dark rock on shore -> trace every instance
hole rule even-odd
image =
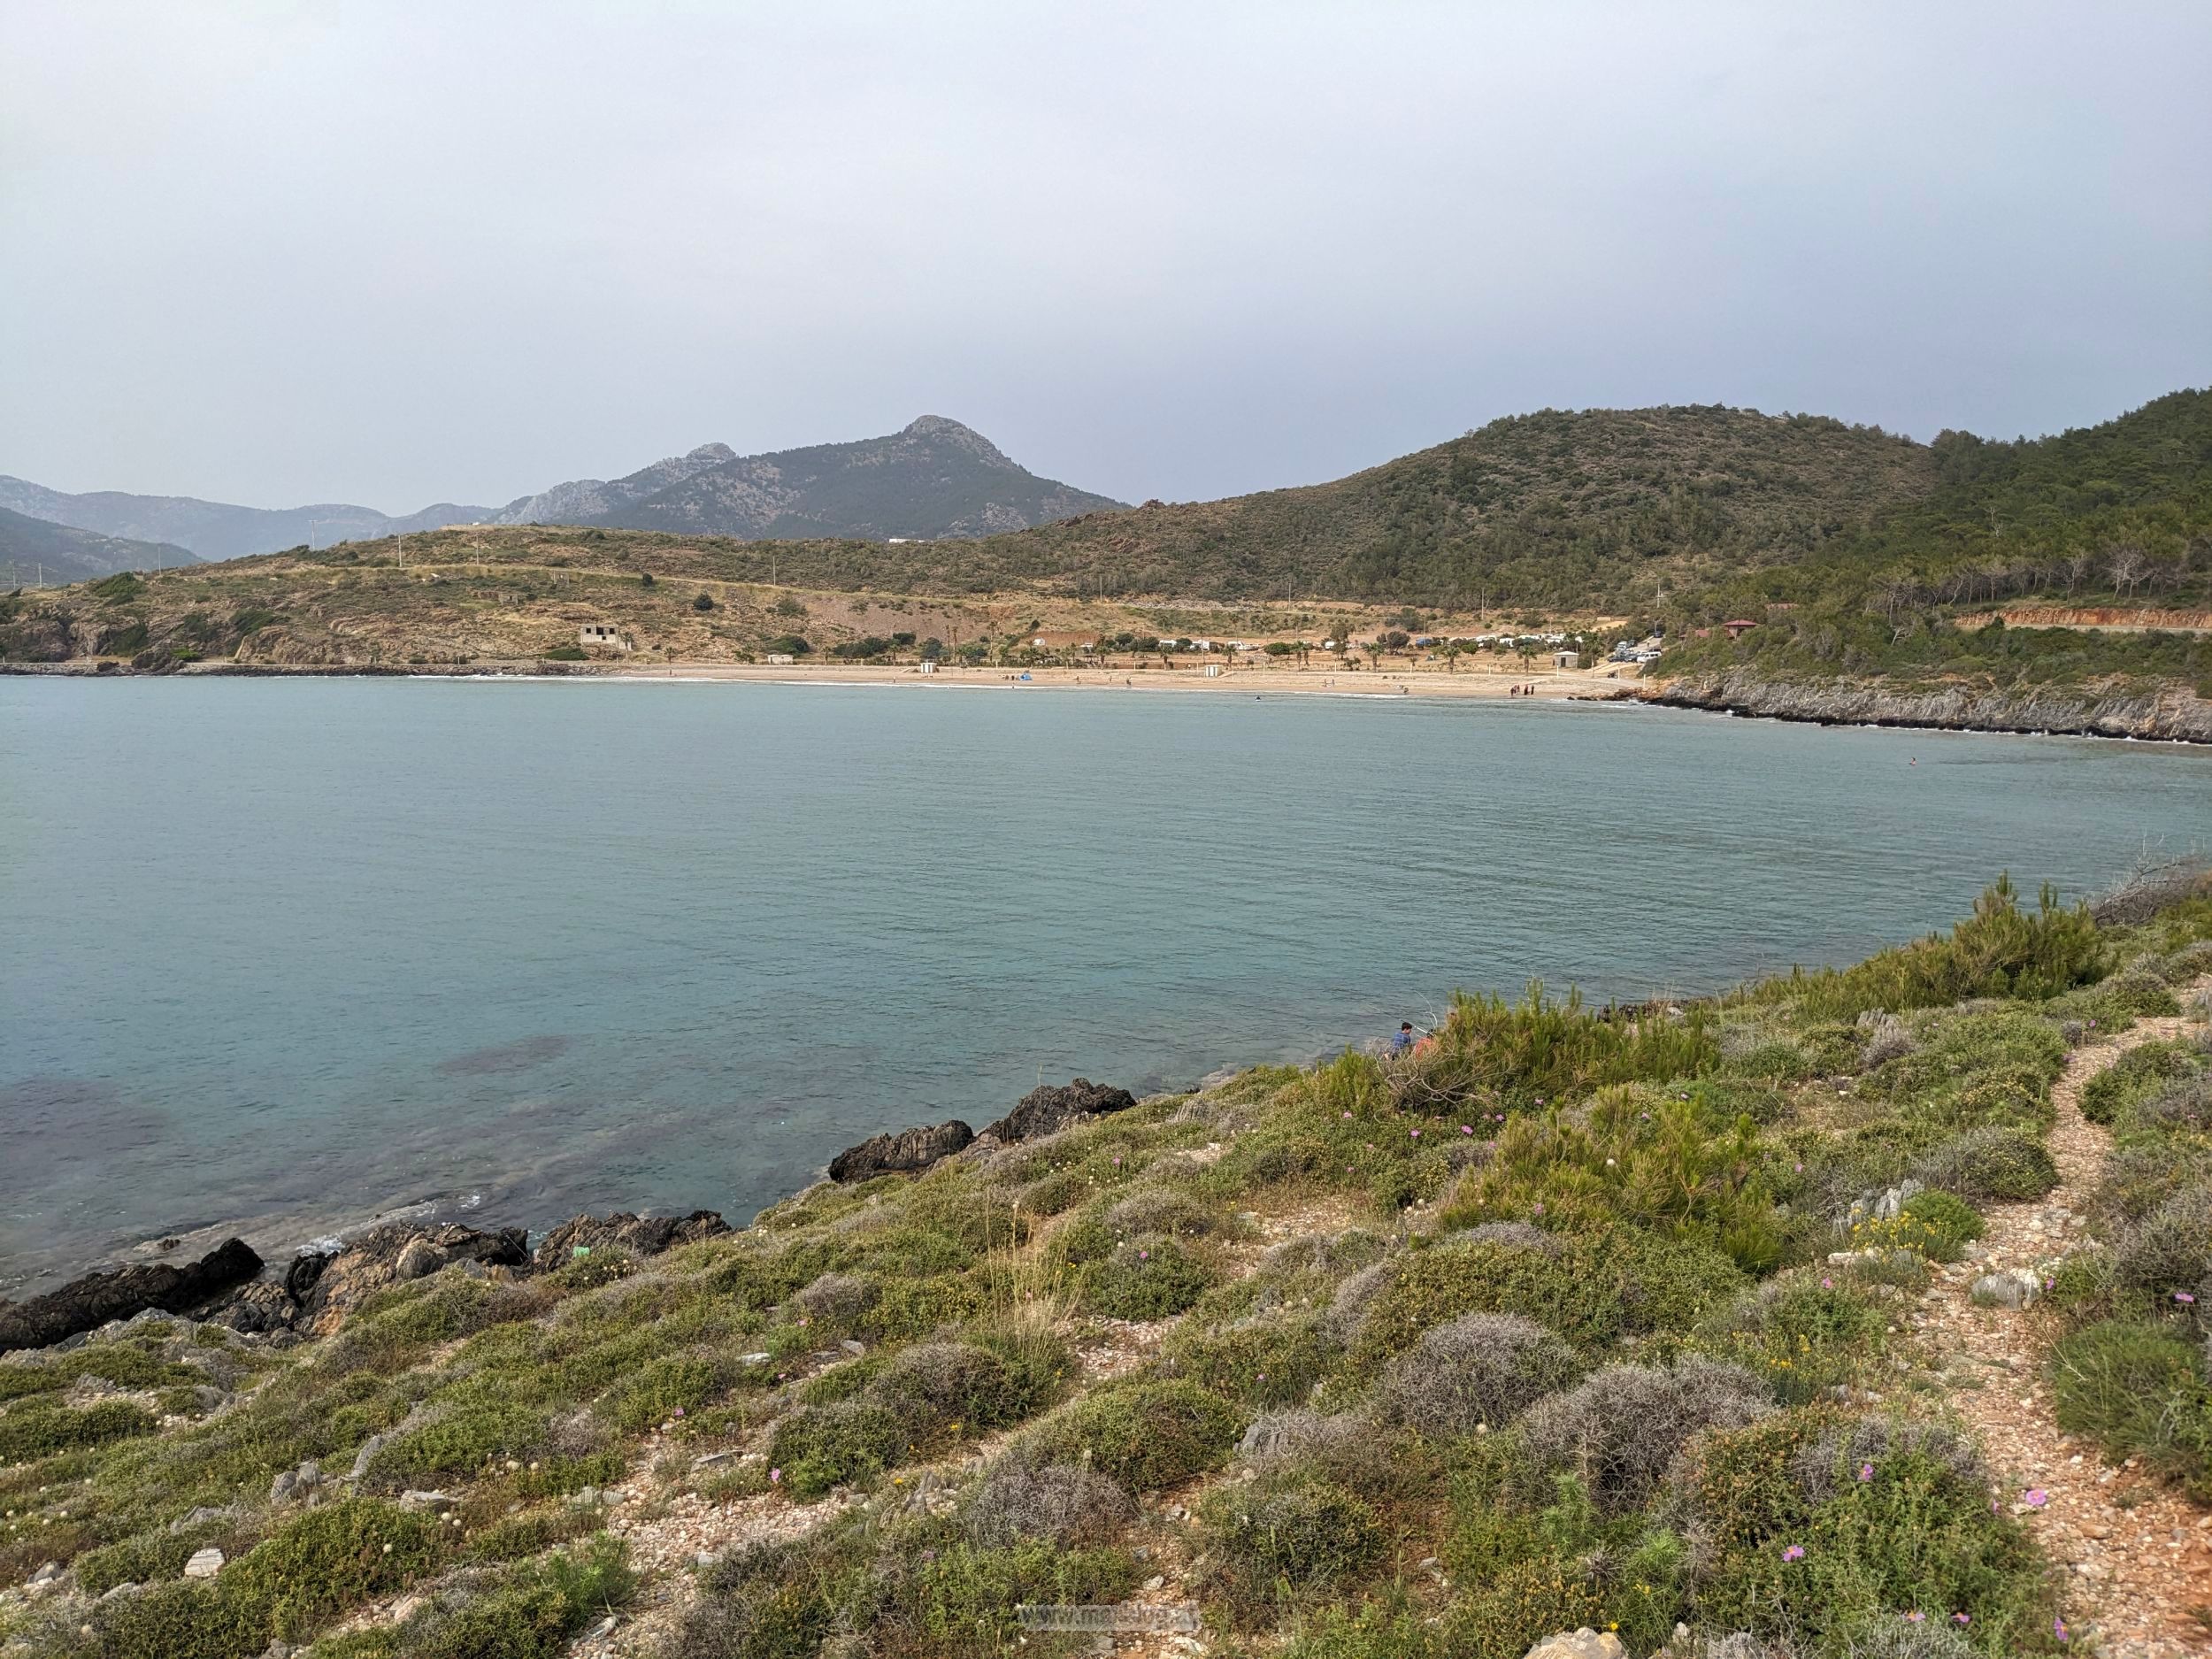
[[[1004,1145],[1056,1133],[1089,1118],[1125,1110],[1136,1104],[1134,1097],[1125,1089],[1094,1084],[1079,1077],[1066,1086],[1045,1086],[1032,1091],[1004,1118],[988,1126],[984,1133]]]
[[[2033,688],[2005,692],[1956,685],[1915,687],[1866,681],[1800,683],[1770,681],[1745,670],[1730,671],[1663,683],[1644,694],[1647,700],[1664,705],[1830,725],[1874,725],[1946,730],[2062,734],[2212,742],[2212,703],[2180,688],[2153,692]]]
[[[656,1256],[673,1247],[728,1233],[732,1229],[718,1213],[700,1209],[685,1217],[643,1217],[625,1212],[604,1217],[580,1216],[549,1232],[537,1248],[534,1260],[537,1271],[549,1271],[570,1261],[579,1247],[596,1250],[612,1245],[634,1256]]]
[[[263,1259],[240,1239],[233,1238],[196,1262],[184,1264],[135,1265],[86,1275],[56,1290],[18,1304],[0,1305],[0,1351],[47,1346],[115,1320],[127,1319],[150,1309],[180,1314],[200,1307],[262,1271]]]
[[[473,1262],[488,1267],[527,1269],[531,1260],[523,1228],[484,1231],[453,1223],[427,1225],[396,1221],[368,1229],[326,1262],[296,1304],[293,1328],[319,1335],[334,1329],[348,1312],[375,1290],[426,1276],[456,1262]]]
[[[863,1181],[884,1173],[918,1171],[967,1147],[975,1137],[967,1123],[952,1119],[945,1123],[875,1136],[841,1152],[829,1164],[830,1179],[841,1184]]]

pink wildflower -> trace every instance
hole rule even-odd
[[[782,1477],[782,1472],[780,1467],[771,1469],[769,1478],[772,1485],[780,1484]]]
[[[1461,1125],[1460,1131],[1463,1134],[1471,1136],[1474,1132],[1472,1126],[1469,1125]]]
[[[1533,1213],[1540,1215],[1545,1213],[1545,1206],[1540,1201],[1533,1205]]]
[[[1821,1282],[1822,1289],[1833,1289],[1833,1285],[1832,1278],[1824,1277]]]
[[[2195,1296],[2192,1294],[2185,1291],[2177,1291],[2172,1294],[2176,1302],[2185,1305],[2193,1305],[2196,1300]]]
[[[1782,1553],[1782,1559],[1786,1562],[1794,1562],[1803,1559],[1806,1553],[1801,1546],[1793,1544],[1786,1548]]]
[[[2039,1509],[2047,1504],[2048,1497],[2047,1492],[2040,1488],[2029,1488],[2024,1494],[2025,1503],[2031,1508]]]
[[[1874,1475],[1874,1465],[1870,1463],[1864,1463],[1859,1467],[1858,1479],[1862,1483],[1872,1481]]]
[[[1422,1132],[1417,1127],[1409,1131],[1411,1138],[1417,1139],[1420,1137]]]

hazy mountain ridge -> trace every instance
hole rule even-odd
[[[92,580],[126,570],[143,570],[198,564],[196,555],[181,546],[110,536],[0,507],[0,584],[9,588],[37,582],[51,585]]]
[[[582,480],[568,481],[510,503],[493,516],[496,522],[510,524],[560,524],[600,522],[628,504],[678,483],[712,465],[737,458],[728,446],[718,442],[703,445],[682,457],[668,457],[616,480]]]
[[[740,457],[720,444],[710,444],[611,482],[578,480],[510,507],[500,515],[508,523],[570,523],[730,536],[743,540],[835,537],[869,540],[973,538],[1018,530],[1083,512],[1120,507],[1112,499],[1029,473],[979,434],[946,417],[923,416],[889,436]]]
[[[726,443],[710,442],[616,479],[570,480],[497,507],[442,503],[396,518],[357,504],[325,503],[285,509],[254,508],[195,498],[106,491],[71,494],[0,474],[0,509],[99,535],[172,546],[208,561],[430,531],[468,523],[605,525],[736,537],[969,538],[1002,534],[1122,503],[1025,471],[985,438],[956,421],[926,415],[885,437],[741,457]]]
[[[147,495],[113,490],[73,494],[54,490],[19,478],[0,475],[0,506],[27,517],[109,536],[175,546],[199,558],[213,561],[279,550],[284,548],[416,533],[489,518],[494,509],[442,502],[399,518],[353,503],[321,503],[285,509],[263,509],[183,496]]]

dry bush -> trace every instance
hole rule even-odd
[[[1142,1234],[1156,1234],[1190,1238],[1206,1237],[1227,1230],[1224,1217],[1186,1194],[1164,1188],[1145,1187],[1129,1194],[1107,1210],[1104,1218],[1106,1227],[1118,1236],[1132,1237]]]
[[[1486,1223],[1451,1233],[1446,1242],[1455,1244],[1494,1244],[1507,1248],[1532,1249],[1555,1259],[1564,1252],[1565,1245],[1559,1236],[1525,1221],[1502,1221]]]
[[[1994,1200],[2019,1201],[2045,1195],[2058,1185],[2058,1172],[2052,1156],[2039,1138],[2018,1128],[1994,1125],[1971,1130],[1931,1149],[1910,1166],[1910,1174],[1926,1186],[1944,1189],[1976,1203]]]
[[[1271,1248],[1262,1257],[1256,1271],[1257,1276],[1269,1279],[1287,1278],[1299,1273],[1345,1274],[1372,1265],[1388,1250],[1386,1240],[1363,1229],[1354,1228],[1334,1234],[1316,1233],[1299,1236]]]
[[[1867,1071],[1913,1053],[1919,1046],[1908,1025],[1895,1015],[1883,1010],[1866,1010],[1858,1017],[1857,1025],[1863,1036],[1862,1064]]]
[[[1378,1390],[1375,1406],[1383,1421],[1402,1424],[1432,1435],[1470,1433],[1483,1426],[1502,1427],[1543,1396],[1569,1385],[1581,1373],[1581,1363],[1567,1343],[1532,1321],[1511,1315],[1473,1314],[1427,1330],[1412,1348],[1393,1361]]]
[[[2212,1128],[2212,1075],[2200,1075],[2177,1079],[2151,1099],[2135,1107],[2134,1117],[2144,1125],[2201,1132]]]
[[[1572,1389],[1540,1401],[1521,1418],[1525,1435],[1538,1461],[1575,1472],[1598,1507],[1615,1513],[1637,1506],[1655,1488],[1674,1457],[1692,1437],[1706,1430],[1740,1428],[1775,1409],[1766,1386],[1741,1367],[1689,1354],[1672,1371],[1624,1364],[1604,1367]]]
[[[1978,1448],[1970,1440],[1943,1425],[1884,1417],[1868,1417],[1839,1427],[1801,1448],[1791,1463],[1791,1472],[1800,1488],[1814,1504],[1824,1503],[1849,1488],[1858,1469],[1902,1455],[1916,1455],[1942,1468],[1949,1477],[1970,1491],[1986,1491],[1991,1477]]]
[[[1396,1277],[1396,1262],[1387,1259],[1372,1263],[1349,1275],[1338,1286],[1322,1321],[1323,1333],[1338,1342],[1348,1342],[1356,1334],[1372,1303],[1391,1286]]]
[[[849,1274],[833,1271],[822,1274],[792,1296],[793,1305],[812,1323],[841,1332],[856,1328],[875,1302],[879,1290],[871,1281]]]
[[[1897,1617],[1863,1623],[1846,1633],[1838,1650],[1842,1659],[1978,1659],[1978,1651],[1965,1637],[1946,1624]]]
[[[1359,1418],[1349,1415],[1327,1416],[1302,1408],[1263,1413],[1246,1429],[1236,1451],[1240,1462],[1256,1464],[1323,1457],[1371,1432]]]
[[[2091,903],[2090,913],[2101,927],[2135,926],[2152,919],[2159,911],[2197,895],[2212,879],[2212,862],[2194,856],[2164,861],[2142,860],[2119,885]]]
[[[2114,1252],[2114,1283],[2120,1287],[2166,1295],[2180,1290],[2201,1295],[2208,1290],[2207,1279],[2212,1277],[2212,1189],[2193,1186],[2173,1194],[2142,1219],[2118,1242]]]
[[[988,1547],[1009,1545],[1022,1538],[1040,1538],[1063,1548],[1102,1542],[1137,1517],[1137,1506],[1125,1488],[1108,1476],[1075,1463],[1033,1463],[1010,1455],[994,1466],[963,1513],[962,1523],[977,1543]]]

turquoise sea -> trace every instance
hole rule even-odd
[[[1183,1087],[1225,1066],[1307,1057],[1433,1014],[1454,986],[1517,992],[1532,977],[1600,999],[1707,990],[1793,964],[1839,963],[1958,915],[2000,868],[2078,895],[2109,882],[2145,850],[2185,851],[2212,835],[2212,752],[2158,745],[1803,727],[1616,706],[1048,689],[364,680],[91,681],[0,680],[0,1287],[40,1279],[158,1235],[235,1225],[273,1249],[409,1201],[535,1226],[584,1209],[710,1206],[738,1218],[808,1180],[839,1147],[880,1129],[958,1115],[980,1126],[1042,1078]]]

